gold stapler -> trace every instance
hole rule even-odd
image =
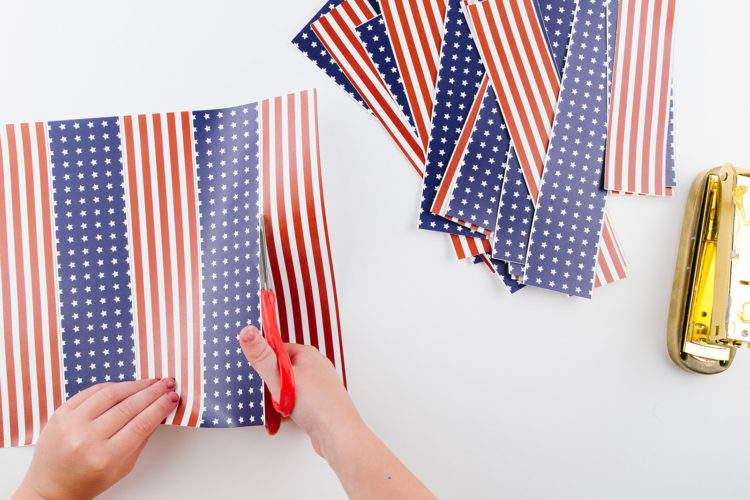
[[[690,190],[684,217],[671,298],[667,330],[668,351],[673,361],[686,370],[703,374],[719,373],[729,368],[739,347],[750,342],[750,218],[750,193],[750,171],[737,168],[729,164],[704,172],[696,179]]]

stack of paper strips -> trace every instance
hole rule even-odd
[[[7,447],[34,443],[53,410],[78,392],[96,383],[171,376],[176,378],[181,401],[166,423],[194,427],[226,427],[262,425],[264,421],[264,384],[243,357],[236,337],[245,324],[260,325],[259,228],[263,217],[282,340],[317,346],[345,377],[336,291],[324,208],[318,142],[316,93],[307,91],[239,107],[203,111],[126,116],[7,125],[0,130],[0,320],[5,336],[0,348],[0,445]]]
[[[676,0],[336,0],[327,2],[292,42],[382,124],[423,181],[418,224],[423,229],[448,234],[457,257],[484,264],[511,293],[530,285],[590,299],[595,288],[626,278],[626,263],[605,208],[608,193],[670,196],[675,185],[671,57]]]

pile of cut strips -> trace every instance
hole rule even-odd
[[[485,264],[511,293],[529,285],[589,299],[594,289],[626,277],[626,264],[606,209],[607,193],[670,196],[675,183],[673,136],[672,46],[676,0],[336,0],[328,2],[292,41],[295,45],[381,123],[423,182],[418,227],[448,234],[458,258]]]

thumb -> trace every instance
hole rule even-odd
[[[252,326],[246,326],[240,331],[239,338],[241,348],[246,358],[267,385],[273,397],[278,399],[280,392],[280,377],[276,355],[267,342],[256,327]]]

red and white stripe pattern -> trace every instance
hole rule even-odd
[[[196,177],[193,160],[192,125],[190,113],[123,116],[120,126],[123,132],[125,185],[127,193],[134,325],[136,350],[137,378],[174,377],[179,381],[180,405],[167,419],[167,423],[189,426],[199,426],[202,397],[201,286]]]
[[[385,128],[417,172],[423,176],[425,157],[425,147],[412,130],[404,113],[394,99],[363,44],[357,35],[355,27],[374,18],[377,14],[367,0],[346,0],[312,24],[312,29],[373,113]]]
[[[407,98],[419,137],[425,150],[428,143],[438,68],[447,8],[447,0],[380,0],[381,9],[399,70],[403,80]]]
[[[55,243],[51,207],[51,180],[45,123],[7,125],[0,132],[0,257],[0,322],[3,326],[4,339],[0,346],[0,447],[27,445],[36,441],[43,426],[63,400],[60,328],[57,300]]]
[[[560,86],[559,79],[534,7],[534,0],[482,0],[476,2],[465,0],[463,4],[471,30],[495,91],[522,169],[532,200],[537,201]]]
[[[486,74],[481,82],[472,106],[467,116],[462,130],[448,163],[431,208],[431,212],[463,225],[481,233],[488,237],[493,233],[490,229],[477,226],[457,219],[447,214],[453,195],[459,175],[468,147],[469,141],[481,108],[482,103],[489,84],[489,78]]]
[[[609,216],[605,214],[595,269],[595,288],[603,286],[625,278],[627,275],[627,263],[616,237]]]
[[[666,177],[666,161],[669,140],[668,133],[670,97],[671,66],[676,0],[621,0],[619,6],[619,24],[615,51],[605,174],[605,188],[616,192],[663,196],[667,194]]]
[[[480,237],[475,237],[454,235],[450,235],[452,246],[456,255],[459,260],[484,254],[492,251],[492,247],[489,239]]]
[[[306,91],[263,101],[259,104],[260,156],[262,171],[262,203],[266,234],[266,242],[276,295],[280,330],[284,341],[300,343],[315,346],[333,362],[345,382],[345,375],[338,303],[325,211],[321,175],[317,115],[317,93]]]

